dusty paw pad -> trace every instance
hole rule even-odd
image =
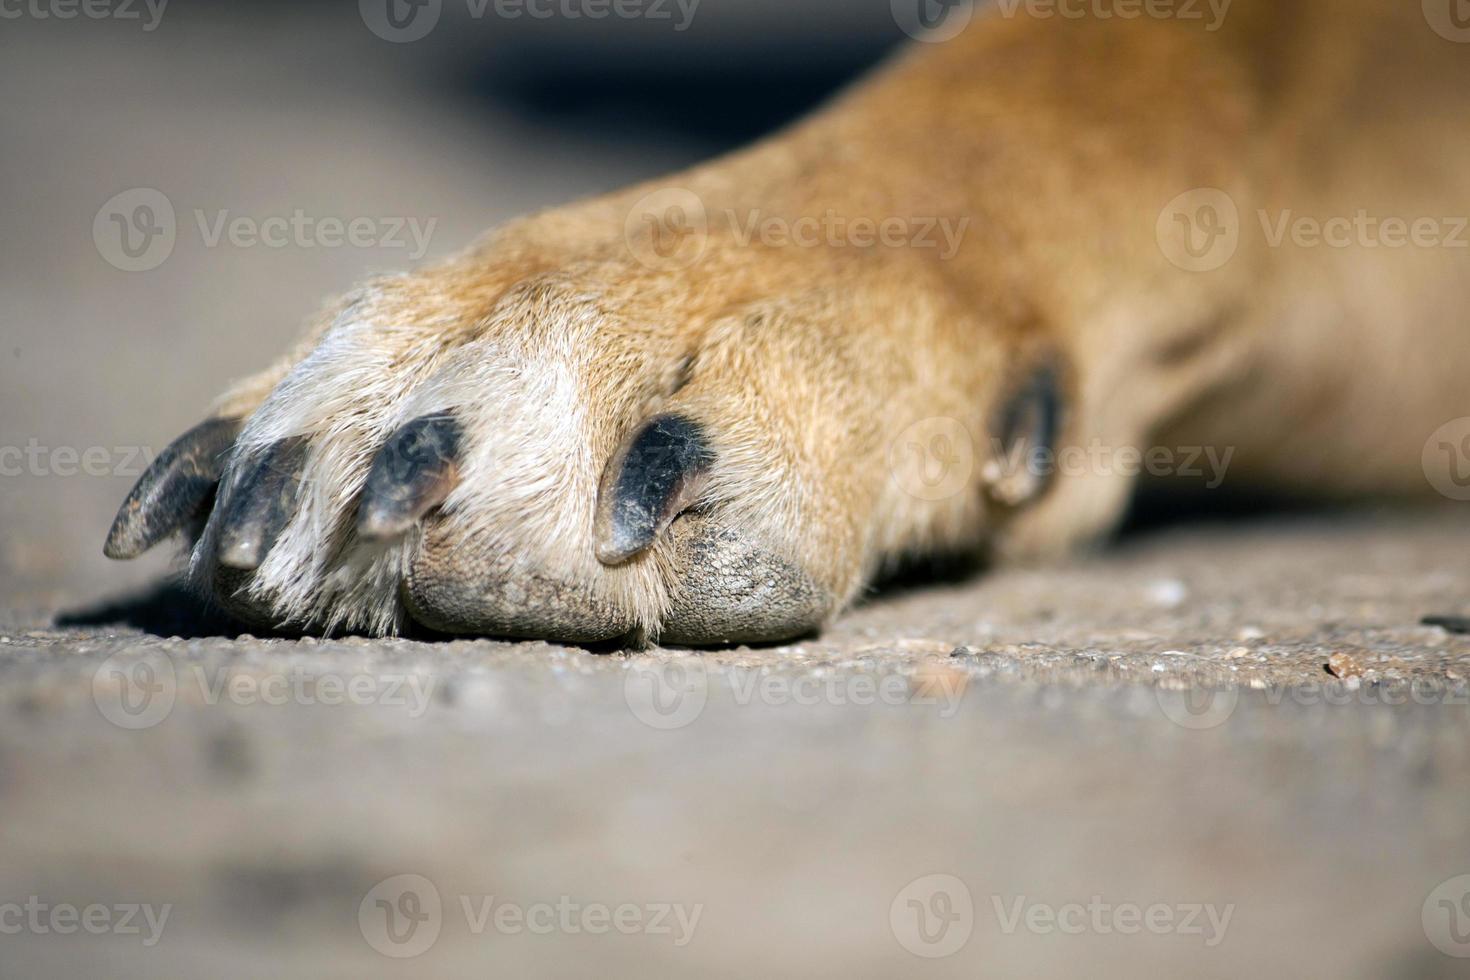
[[[807,574],[789,561],[745,539],[742,535],[703,517],[691,515],[675,522],[670,531],[676,565],[683,571],[673,604],[658,635],[662,642],[708,645],[732,643],[773,642],[795,638],[817,630],[832,609],[832,597]]]
[[[420,624],[442,632],[577,642],[601,642],[630,634],[638,624],[633,614],[621,611],[583,586],[558,580],[531,569],[510,554],[428,541],[412,562],[399,592],[411,616]]]

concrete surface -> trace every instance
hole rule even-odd
[[[0,901],[172,907],[153,946],[141,934],[59,935],[42,927],[0,937],[0,976],[1465,976],[1449,915],[1470,892],[1470,637],[1418,625],[1424,614],[1465,608],[1470,525],[1463,517],[1349,518],[1179,531],[1125,543],[1104,557],[1051,571],[1017,572],[878,598],[811,643],[764,650],[654,651],[637,657],[534,644],[159,636],[127,628],[44,626],[45,614],[9,612],[0,638]],[[405,883],[440,902],[409,960],[386,938],[384,912],[364,900],[398,902]],[[651,931],[591,933],[598,908],[637,907]],[[660,932],[652,907],[682,907],[693,928]],[[1157,905],[1159,931],[1140,929],[1138,916]],[[543,905],[538,927],[513,915]],[[921,936],[909,899],[927,911]]]
[[[366,270],[407,264],[393,249],[210,248],[187,229],[191,211],[439,218],[430,254],[442,254],[500,218],[677,165],[705,148],[673,141],[614,141],[422,92],[361,51],[361,38],[327,45],[284,13],[268,29],[180,15],[147,39],[118,43],[126,24],[9,22],[0,73],[0,208],[14,233],[0,238],[0,446],[36,447],[42,463],[0,480],[0,977],[741,976],[1467,976],[1470,918],[1470,638],[1419,624],[1424,615],[1470,612],[1470,514],[1461,506],[1414,515],[1362,513],[1172,528],[1060,569],[1021,571],[883,594],[815,641],[774,649],[626,656],[528,643],[258,639],[235,635],[159,585],[169,557],[111,566],[98,553],[109,519],[136,474],[135,449],[156,449],[193,422],[225,381],[269,361],[310,307]],[[92,240],[93,217],[108,197],[134,186],[161,189],[182,216],[175,252],[155,270],[129,274],[109,265]],[[106,459],[90,474],[57,449]]]

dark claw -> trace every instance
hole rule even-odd
[[[609,462],[600,486],[594,532],[597,559],[609,566],[625,562],[649,547],[680,513],[695,503],[706,482],[713,457],[701,428],[692,420],[676,415],[657,416],[631,437]]]
[[[449,415],[441,413],[421,417],[405,425],[388,440],[375,458],[365,485],[358,513],[357,529],[360,536],[372,540],[390,539],[407,531],[425,514],[444,501],[457,482],[461,432],[460,424]]]
[[[154,460],[126,498],[112,525],[103,549],[108,558],[123,560],[136,558],[199,514],[218,484],[223,468],[223,463],[241,428],[241,420],[215,418],[201,423],[174,441]]]
[[[307,441],[302,437],[290,437],[274,444],[228,485],[219,513],[220,529],[217,554],[219,563],[225,567],[248,571],[257,568],[267,555],[294,512],[306,457]]]
[[[1054,457],[1062,423],[1062,402],[1059,379],[1055,368],[1044,366],[1036,371],[1006,402],[997,421],[997,436],[1004,455],[1000,461],[1011,467],[1002,480],[989,486],[992,500],[1010,508],[1035,501],[1048,489],[1053,479],[1048,461]]]

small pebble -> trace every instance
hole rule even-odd
[[[1357,677],[1363,674],[1364,669],[1360,662],[1352,655],[1339,652],[1331,655],[1326,665],[1328,671],[1337,677],[1342,678]]]
[[[1165,608],[1176,608],[1181,605],[1187,600],[1189,593],[1185,584],[1179,580],[1168,579],[1152,582],[1148,587],[1147,593],[1150,601],[1155,605]]]

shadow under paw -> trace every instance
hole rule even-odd
[[[128,627],[159,636],[177,636],[189,639],[212,637],[233,637],[248,631],[243,624],[174,581],[164,580],[138,592],[59,612],[55,618],[55,626],[75,628],[102,627]]]

